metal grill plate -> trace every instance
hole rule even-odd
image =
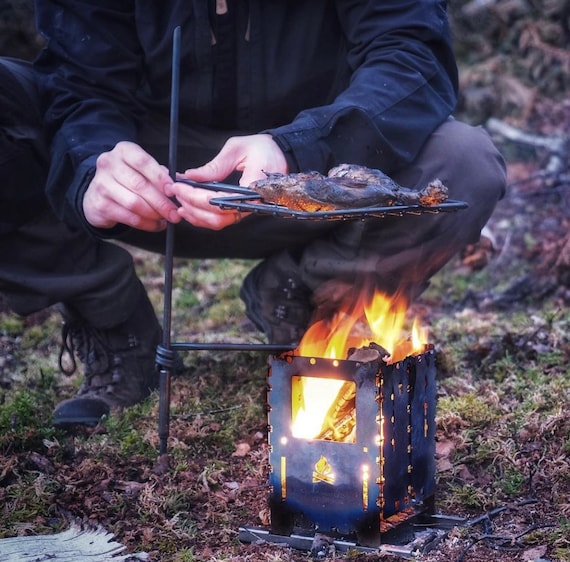
[[[346,209],[327,211],[312,212],[293,210],[283,206],[264,201],[255,191],[240,186],[216,182],[198,182],[186,179],[179,179],[178,182],[216,192],[223,192],[229,195],[212,198],[210,203],[219,207],[224,210],[234,210],[246,213],[255,213],[283,218],[288,218],[306,220],[356,220],[368,218],[400,217],[408,215],[438,214],[442,212],[454,212],[469,207],[465,201],[448,200],[439,205],[429,207],[418,205],[402,205]]]
[[[236,210],[241,212],[256,213],[278,217],[306,220],[353,220],[369,218],[400,217],[408,215],[438,214],[442,212],[451,212],[467,208],[467,202],[449,200],[439,205],[427,207],[416,205],[405,206],[371,207],[312,212],[293,210],[283,206],[263,201],[257,194],[247,195],[241,195],[220,197],[211,199],[209,203],[216,205],[225,210]]]

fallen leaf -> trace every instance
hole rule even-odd
[[[232,456],[237,457],[244,457],[250,452],[251,448],[251,447],[248,443],[244,442],[236,444],[236,449],[232,455]]]
[[[547,548],[544,544],[540,546],[534,547],[524,552],[522,558],[523,562],[534,562],[535,560],[542,559],[546,553]]]

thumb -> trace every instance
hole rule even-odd
[[[240,186],[247,187],[253,182],[258,180],[267,179],[267,174],[262,170],[260,168],[255,166],[251,167],[246,166],[243,171],[242,175],[239,182]]]
[[[218,181],[222,180],[231,174],[234,170],[233,166],[229,164],[228,160],[223,160],[219,155],[202,166],[185,170],[184,175],[193,180],[198,181]]]

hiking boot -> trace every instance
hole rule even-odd
[[[288,252],[282,252],[265,260],[254,267],[244,279],[239,295],[246,305],[246,313],[248,317],[267,337],[269,343],[281,345],[298,345],[311,319],[313,308],[311,301],[311,291],[301,281],[298,265],[292,258]]]
[[[60,368],[67,374],[72,374],[76,369],[75,354],[83,364],[85,379],[76,396],[58,404],[54,412],[54,426],[67,426],[76,424],[95,425],[113,409],[131,406],[144,400],[158,385],[158,371],[155,358],[156,348],[161,338],[161,329],[151,304],[145,293],[143,302],[139,303],[133,315],[124,323],[110,329],[96,329],[71,309],[65,305],[60,308],[64,321],[62,332],[63,341],[60,356]],[[64,369],[62,360],[66,351],[72,360],[71,369]]]

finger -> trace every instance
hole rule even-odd
[[[240,218],[235,210],[223,209],[216,205],[213,205],[210,201],[213,197],[224,196],[228,194],[217,192],[212,192],[198,188],[190,187],[185,184],[175,184],[175,189],[178,188],[180,194],[178,198],[182,206],[177,210],[180,216],[195,226],[214,230],[218,230],[236,222]]]
[[[117,144],[117,148],[118,155],[128,166],[142,175],[149,182],[164,192],[164,187],[172,183],[172,179],[166,167],[160,164],[147,152],[135,143],[126,142],[122,142]]]
[[[118,206],[128,212],[127,216],[132,215],[140,217],[142,225],[145,220],[179,222],[179,216],[177,212],[177,207],[171,199],[164,195],[153,185],[148,182],[134,171],[129,172],[118,172],[118,178],[114,180],[118,187],[113,193],[113,199]],[[127,224],[135,227],[139,227],[139,222],[131,220]],[[120,187],[127,186],[126,189]]]
[[[177,211],[176,205],[173,205],[173,209],[169,212],[167,217],[157,211],[156,206],[154,206],[142,196],[138,193],[127,190],[118,190],[115,202],[115,214],[117,221],[137,229],[154,231],[163,229],[167,221],[175,223],[180,222],[180,217]]]
[[[223,226],[227,226],[228,221],[221,217],[215,217],[215,215],[233,214],[234,218],[237,212],[240,220],[252,213],[237,211],[233,209],[225,209],[214,203],[212,203],[212,199],[221,198],[225,198],[232,195],[224,192],[216,192],[178,183],[173,185],[173,189],[177,194],[177,198],[185,211],[177,211],[188,221],[197,226],[200,221],[199,226],[209,227],[211,225],[216,228]],[[198,210],[203,211],[198,215]]]
[[[168,223],[165,219],[159,219],[147,218],[124,209],[121,209],[117,214],[117,223],[123,224],[129,226],[138,230],[142,230],[148,232],[159,232],[165,229]],[[178,215],[176,222],[180,222],[180,218]]]
[[[111,170],[111,181],[107,180],[107,191],[112,199],[119,205],[132,212],[138,214],[144,219],[178,221],[178,215],[175,204],[152,182],[146,176],[130,166],[119,166]]]
[[[202,209],[194,208],[185,208],[184,206],[178,209],[180,216],[194,226],[217,231],[227,227],[238,222],[240,217],[234,212],[227,211],[222,213],[216,213],[208,212]]]
[[[185,183],[176,183],[172,185],[172,193],[181,204],[201,208],[210,212],[216,212],[215,209],[220,209],[219,205],[213,204],[210,202],[215,199],[231,197],[233,195],[240,195],[225,192],[217,191],[189,185]]]
[[[240,169],[240,166],[246,154],[244,150],[243,145],[235,136],[226,141],[219,153],[213,159],[202,166],[185,170],[185,175],[196,181],[219,181],[225,179],[235,170]]]
[[[219,181],[228,177],[234,170],[234,166],[229,164],[229,161],[220,159],[218,154],[215,159],[207,163],[200,167],[185,170],[186,177],[195,181]]]
[[[149,231],[158,231],[164,229],[166,221],[155,212],[144,200],[131,192],[116,185],[110,180],[104,180],[102,184],[92,185],[85,193],[83,207],[85,218],[93,226],[99,228],[110,228],[119,223],[136,228]],[[180,217],[176,213],[175,222],[180,222]],[[98,189],[98,185],[104,185],[106,190]]]
[[[111,152],[103,154],[98,158],[97,167],[103,169],[107,168],[112,175],[116,176],[121,174],[125,174],[124,185],[130,189],[137,191],[149,186],[158,189],[161,193],[165,193],[167,188],[173,181],[166,167],[160,164],[149,154],[137,144],[129,142],[119,142]],[[122,181],[120,177],[117,177],[118,181]]]

